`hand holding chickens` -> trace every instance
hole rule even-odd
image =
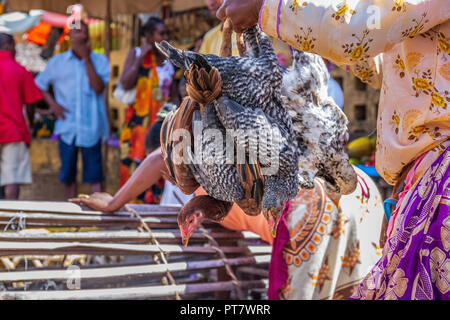
[[[263,2],[262,0],[224,0],[217,12],[216,15],[219,19],[224,20],[229,17],[233,26],[233,30],[239,33],[248,28],[255,26],[258,22],[260,9],[261,9]]]

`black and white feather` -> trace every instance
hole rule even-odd
[[[351,165],[345,148],[349,138],[347,123],[348,119],[342,111],[328,95],[327,90],[329,75],[325,64],[320,56],[310,53],[294,50],[292,66],[288,68],[283,77],[282,94],[284,105],[288,109],[293,123],[299,150],[300,184],[301,188],[313,188],[314,184],[313,180],[316,176],[321,177],[326,181],[327,191],[342,194],[348,194],[354,191],[357,181],[356,173]]]
[[[222,82],[222,97],[214,101],[217,116],[224,127],[235,130],[242,130],[246,132],[269,125],[273,128],[270,132],[280,132],[271,141],[273,145],[279,144],[279,156],[277,160],[277,168],[276,173],[265,175],[263,203],[263,210],[273,210],[278,212],[282,210],[286,201],[295,197],[298,192],[298,156],[297,141],[294,136],[294,129],[292,120],[282,102],[281,95],[281,88],[283,76],[281,67],[268,37],[260,31],[258,27],[253,27],[244,31],[243,36],[245,51],[243,57],[221,57],[214,55],[204,55],[193,52],[178,50],[166,42],[157,44],[158,49],[163,52],[174,65],[189,71],[189,65],[195,65],[199,68],[209,69],[213,67],[218,68]],[[267,157],[267,150],[275,150],[270,144],[264,151]],[[265,168],[270,168],[272,163],[268,163]],[[251,119],[258,119],[262,121],[255,122]],[[215,178],[210,176],[211,184]],[[238,105],[239,111],[235,111]]]

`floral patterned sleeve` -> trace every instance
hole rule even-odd
[[[382,68],[383,54],[381,53],[375,57],[363,60],[358,61],[352,64],[341,64],[337,63],[337,66],[348,71],[357,77],[363,82],[367,83],[375,89],[380,90],[382,83]]]
[[[448,19],[448,14],[440,14],[447,11],[450,6],[450,0],[386,0],[382,1],[372,0],[349,0],[345,1],[325,0],[302,1],[298,0],[265,0],[260,15],[260,26],[265,33],[281,39],[297,49],[318,54],[339,66],[345,68],[366,82],[375,87],[380,87],[380,79],[379,75],[381,54],[407,38],[412,38],[416,35],[425,32]]]

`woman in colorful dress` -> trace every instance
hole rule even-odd
[[[395,186],[392,199],[395,207],[382,233],[386,240],[381,258],[353,294],[353,299],[450,299],[450,118],[450,41],[449,0],[403,0],[379,1],[371,0],[349,1],[315,0],[311,1],[249,0],[225,0],[217,13],[219,18],[229,18],[237,32],[259,23],[263,31],[288,43],[297,49],[318,54],[351,72],[365,82],[381,90],[378,114],[376,164],[377,170],[388,183]]]
[[[146,157],[145,138],[148,131],[158,118],[158,113],[165,102],[175,96],[176,86],[173,81],[174,69],[168,60],[159,51],[155,46],[154,42],[168,41],[168,28],[160,18],[150,17],[143,27],[142,46],[131,49],[126,59],[121,80],[122,87],[126,90],[136,89],[136,96],[134,104],[128,106],[125,113],[125,122],[122,129],[120,139],[120,186],[124,185],[131,175]],[[139,196],[134,202],[141,203],[159,203],[164,185],[164,179],[161,178],[155,185]]]

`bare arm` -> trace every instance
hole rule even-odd
[[[142,62],[141,58],[136,57],[135,51],[133,48],[129,53],[124,64],[122,75],[120,81],[122,85],[125,90],[129,90],[136,86],[138,75],[139,68]]]
[[[224,0],[217,12],[217,18],[224,20],[229,17],[235,31],[239,32],[258,24],[258,19],[263,32],[276,38],[282,37],[283,41],[300,50],[314,53],[338,64],[354,64],[363,60],[372,59],[389,48],[407,38],[412,38],[418,34],[426,32],[433,27],[446,21],[449,17],[439,13],[448,12],[449,0],[388,1],[362,0],[347,2],[328,0],[303,1],[255,0]]]
[[[90,56],[89,54],[85,59],[85,63],[89,80],[90,85],[96,93],[98,95],[100,95],[103,91],[105,89],[105,85],[102,79],[97,73],[94,66]]]
[[[36,105],[33,103],[31,104],[27,104],[26,107],[27,118],[30,130],[32,128],[33,128],[35,116],[36,109]]]
[[[83,204],[95,210],[106,212],[113,212],[118,210],[133,199],[157,182],[162,176],[162,170],[165,170],[165,166],[160,147],[146,157],[129,179],[112,198],[108,193],[94,193],[88,198],[79,197],[68,200],[71,202]]]
[[[153,46],[147,42],[145,38],[142,39],[142,44],[140,48],[141,53],[139,57],[136,57],[136,53],[135,49],[130,50],[126,59],[120,81],[122,85],[125,90],[129,90],[136,86],[137,82],[139,69],[143,62],[146,56],[153,50]]]

